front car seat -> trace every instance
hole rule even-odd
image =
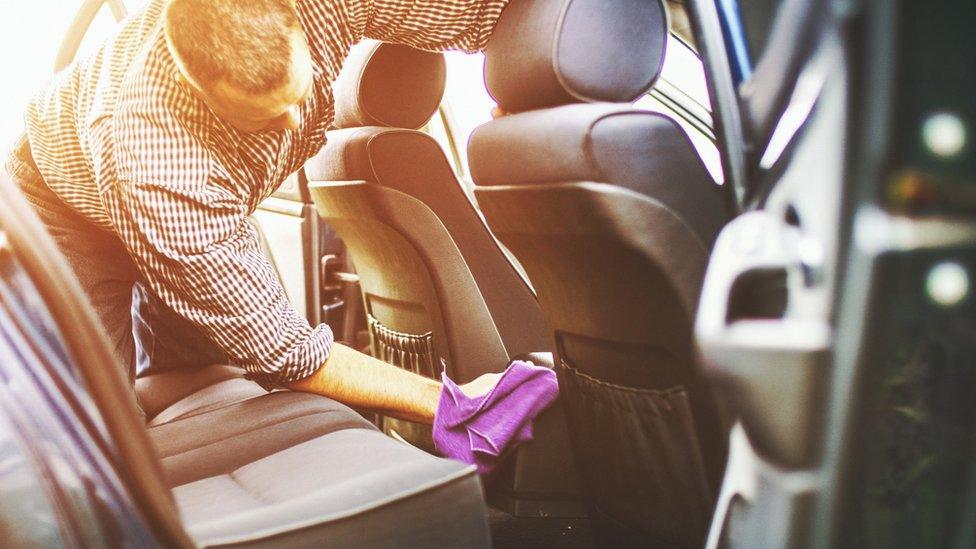
[[[682,128],[667,115],[634,109],[630,104],[650,88],[661,69],[668,35],[667,14],[661,1],[525,0],[512,4],[503,15],[486,50],[486,82],[493,99],[509,114],[477,128],[469,141],[469,160],[477,197],[491,229],[525,267],[553,333],[563,403],[589,510],[604,543],[694,546],[702,544],[726,455],[724,430],[709,388],[704,384],[693,346],[692,325],[710,248],[727,216],[725,193],[712,180]]]
[[[551,349],[550,334],[532,289],[510,262],[460,184],[439,143],[420,129],[435,113],[443,95],[446,71],[444,56],[394,44],[366,41],[354,47],[334,85],[337,129],[328,132],[326,145],[305,167],[310,193],[323,220],[342,237],[358,273],[375,356],[423,375],[439,378],[443,361],[451,378],[464,383],[484,373],[501,371],[514,358]],[[570,446],[561,410],[554,406],[537,418],[534,440],[518,449],[491,485],[491,495],[506,492],[502,506],[516,515],[581,515],[573,463],[563,458]],[[430,431],[387,418],[384,427],[419,446],[430,448]],[[548,364],[552,357],[537,355],[531,358]]]
[[[532,290],[503,253],[459,183],[441,147],[433,137],[419,130],[436,112],[444,92],[446,67],[443,55],[369,40],[353,47],[333,88],[336,100],[335,130],[328,132],[326,146],[304,166],[311,194],[321,216],[340,234],[353,257],[361,282],[376,355],[439,379],[442,358],[455,381],[466,382],[484,373],[501,370],[512,356],[544,350],[548,345],[548,330]]]

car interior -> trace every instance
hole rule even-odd
[[[356,409],[317,395],[261,388],[227,364],[140,376],[133,399],[92,309],[43,226],[5,174],[0,212],[0,490],[17,474],[22,511],[0,503],[0,517],[17,517],[21,527],[0,536],[14,545],[232,547],[972,547],[976,540],[975,407],[971,402],[975,301],[948,292],[975,267],[971,154],[941,155],[915,134],[933,112],[976,116],[971,98],[895,83],[901,74],[939,74],[952,90],[976,84],[971,66],[930,30],[976,21],[976,8],[961,1],[951,14],[902,2],[651,0],[514,0],[503,13],[483,54],[481,80],[466,83],[504,111],[461,130],[462,101],[450,93],[452,56],[369,40],[354,46],[334,86],[336,117],[324,148],[254,212],[265,247],[292,302],[314,323],[329,323],[338,341],[420,375],[463,383],[522,359],[555,370],[561,395],[536,421],[533,439],[508,453],[498,471],[480,478],[472,466],[438,456],[428,426]],[[120,21],[128,10],[121,0],[84,0],[62,44],[55,66],[70,64],[98,12]],[[928,40],[939,59],[916,53]],[[886,59],[904,60],[900,74]]]

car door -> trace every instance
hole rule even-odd
[[[709,369],[735,405],[738,420],[731,436],[727,472],[708,542],[708,547],[972,546],[972,448],[974,408],[959,386],[972,387],[972,300],[967,297],[974,239],[971,207],[973,163],[964,129],[973,125],[973,101],[954,90],[973,85],[973,66],[962,62],[955,43],[934,29],[960,29],[975,14],[971,4],[949,2],[928,9],[909,2],[841,2],[801,1],[745,2],[700,0],[691,3],[719,122],[724,168],[744,212],[724,229],[711,257],[696,324],[696,337]],[[894,58],[905,63],[897,80]]]

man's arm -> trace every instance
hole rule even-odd
[[[473,52],[484,48],[498,19],[509,0],[353,0],[350,4],[354,32],[361,37],[402,44],[429,51],[458,50]]]
[[[409,372],[332,341],[327,325],[313,329],[290,305],[257,243],[248,220],[239,230],[207,232],[221,212],[233,219],[235,207],[221,207],[199,191],[166,189],[164,195],[159,185],[132,185],[114,196],[128,198],[110,202],[121,235],[151,288],[172,308],[204,329],[236,362],[265,384],[324,395],[349,405],[415,421],[432,423],[438,403],[441,386],[440,382]],[[499,374],[487,374],[462,387],[470,395],[482,394],[495,384]]]
[[[324,365],[309,377],[285,384],[288,389],[315,393],[329,397],[353,407],[366,409],[408,420],[428,423],[432,422],[439,398],[441,384],[434,380],[417,375],[337,343],[332,346],[330,354]]]
[[[289,389],[314,393],[329,397],[354,407],[367,409],[391,416],[418,422],[431,423],[437,408],[441,389],[441,383],[394,366],[340,344],[335,343],[324,365],[307,378],[286,384]],[[460,386],[461,390],[469,396],[485,394],[497,381],[501,374],[493,373],[483,375],[467,384]]]
[[[269,387],[308,376],[326,360],[333,337],[327,326],[311,327],[308,322],[289,302],[272,267],[260,248],[258,235],[252,221],[246,219],[246,208],[241,199],[214,183],[178,185],[170,183],[149,183],[121,181],[102,197],[119,235],[151,291],[172,310],[198,327],[228,354],[233,363],[242,367],[256,380]]]

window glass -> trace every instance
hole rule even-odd
[[[24,113],[28,100],[53,72],[53,62],[62,37],[79,3],[60,0],[5,1],[0,6],[0,51],[4,52],[0,57],[0,74],[4,75],[3,84],[0,88],[0,151],[5,152],[23,131]]]
[[[460,175],[467,176],[467,145],[469,137],[476,127],[491,120],[491,111],[495,103],[488,93],[484,81],[483,73],[484,55],[480,53],[468,54],[461,52],[447,52],[447,81],[442,109],[446,122],[450,128],[451,136],[456,147],[456,156],[459,162],[456,168]]]
[[[0,51],[6,52],[0,58],[0,74],[5,74],[4,85],[0,87],[0,151],[6,151],[23,132],[24,116],[27,102],[52,75],[55,57],[62,40],[83,0],[32,0],[4,2],[0,6]],[[100,9],[80,45],[77,57],[82,57],[92,54],[102,42],[116,31],[118,26],[109,8],[104,4]],[[149,0],[125,0],[124,4],[130,13],[141,8]]]
[[[703,108],[710,112],[711,108],[702,62],[696,53],[681,40],[671,35],[668,41],[664,62],[659,81],[655,87],[660,87],[662,80],[675,88]]]

